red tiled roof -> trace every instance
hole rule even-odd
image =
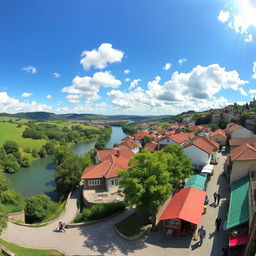
[[[230,139],[229,141],[229,145],[232,146],[238,146],[248,143],[246,144],[252,145],[252,146],[256,144],[256,138],[237,138],[233,139]]]
[[[122,148],[118,148],[106,149],[97,151],[97,155],[100,162],[104,162],[102,161],[111,159],[111,155],[114,155],[118,157],[121,156],[129,160],[130,158],[134,156],[134,154],[129,148],[123,147]]]
[[[126,137],[122,139],[122,141],[133,140],[134,140],[134,137],[130,136],[126,136]]]
[[[145,131],[143,131],[136,133],[134,136],[135,140],[140,140],[144,137],[148,137],[154,139],[156,138],[156,136],[152,134],[149,134],[149,133]]]
[[[153,142],[146,143],[144,147],[145,149],[149,149],[152,153],[153,152],[156,150],[158,144],[156,142],[152,141]]]
[[[244,144],[231,150],[231,161],[240,160],[256,160],[256,149],[252,146],[248,144]]]
[[[219,129],[217,130],[213,132],[212,132],[210,136],[213,137],[219,135],[224,136],[222,137],[227,138],[226,134],[225,133],[222,129]]]
[[[206,141],[200,137],[201,138],[198,138],[194,141],[183,146],[184,147],[188,147],[192,145],[193,145],[209,154],[211,154],[214,150],[214,146],[210,143]]]
[[[232,132],[241,128],[243,126],[237,125],[232,125],[229,129],[230,132]]]
[[[220,144],[212,140],[208,137],[204,136],[201,136],[203,137],[199,137],[201,138],[207,142],[207,143],[211,144],[214,148],[216,150],[218,150],[220,146]]]
[[[113,155],[111,155],[111,159],[106,160],[98,164],[92,166],[86,167],[83,173],[81,178],[84,179],[89,179],[106,178],[110,178],[117,177],[118,175],[117,171],[121,169],[125,170],[128,169],[128,159],[126,159],[122,157],[117,157]]]
[[[118,146],[121,147],[125,147],[132,150],[133,149],[137,148],[138,146],[139,148],[139,145],[133,141],[132,140],[129,140],[121,142]]]
[[[176,134],[169,136],[170,139],[175,142],[179,144],[180,144],[191,139],[191,134],[189,133],[180,133]]]

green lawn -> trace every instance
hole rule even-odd
[[[35,140],[30,138],[23,138],[22,135],[23,131],[25,130],[26,126],[22,126],[21,128],[17,128],[17,124],[9,123],[4,123],[0,122],[0,135],[1,133],[0,140],[0,147],[3,145],[6,140],[10,140],[14,141],[18,144],[20,149],[23,149],[27,147],[31,149],[40,149],[47,141],[43,139],[39,140]]]
[[[135,235],[144,230],[148,223],[148,219],[141,215],[137,213],[131,215],[122,221],[116,224],[117,229],[123,234],[128,237]]]
[[[62,253],[56,250],[47,250],[31,249],[19,246],[15,244],[11,243],[8,242],[0,238],[0,244],[12,252],[15,253],[16,256],[50,256],[48,255],[54,256],[58,256],[63,255]]]

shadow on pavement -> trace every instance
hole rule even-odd
[[[127,241],[121,238],[113,229],[113,225],[122,219],[118,217],[104,222],[88,226],[82,227],[80,229],[81,234],[87,239],[84,242],[83,246],[97,253],[103,254],[103,255],[107,253],[115,255],[118,251],[125,255],[129,253],[134,253],[136,256],[136,251],[142,249],[146,247],[144,239],[136,241]]]
[[[215,231],[210,235],[212,237],[209,237],[214,239],[210,256],[217,256],[221,255],[221,251],[223,247],[227,246],[228,240],[228,236],[227,231],[223,229],[223,223],[226,221],[228,208],[227,202],[225,198],[229,197],[229,184],[227,178],[221,175],[220,175],[217,182],[219,185],[219,191],[218,191],[220,194],[222,199],[221,200],[218,211],[218,215],[221,219],[222,220],[219,232]]]

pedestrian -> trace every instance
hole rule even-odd
[[[221,197],[220,193],[219,192],[217,195],[217,205],[218,207]]]
[[[209,204],[209,200],[207,195],[204,202],[204,205],[208,205]]]
[[[199,245],[201,246],[203,242],[204,237],[205,239],[206,234],[206,230],[205,230],[203,225],[199,228],[198,233],[198,235],[200,239],[199,243],[201,243]]]
[[[220,217],[217,217],[215,221],[215,224],[217,232],[219,232],[220,224],[221,226],[221,221],[222,221]]]
[[[58,225],[59,231],[60,233],[62,230],[62,222],[60,221]]]
[[[214,203],[216,204],[217,198],[217,193],[215,191],[213,195],[214,199]]]

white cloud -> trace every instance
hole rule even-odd
[[[135,79],[130,83],[129,87],[129,91],[130,90],[138,86],[139,82],[143,81],[140,79]]]
[[[59,78],[61,75],[59,73],[55,72],[53,74],[53,78]]]
[[[94,73],[92,77],[87,76],[83,77],[77,76],[73,79],[71,86],[65,87],[61,91],[70,94],[76,94],[80,96],[80,97],[84,97],[88,100],[90,101],[95,100],[100,98],[99,94],[98,94],[101,87],[106,88],[117,88],[121,85],[121,81],[116,79],[110,72],[107,71],[103,72],[98,72]]]
[[[253,42],[253,38],[252,34],[248,34],[245,38],[244,41],[247,42]]]
[[[166,63],[164,67],[162,68],[167,71],[168,70],[171,68],[171,63]]]
[[[27,71],[25,72],[34,74],[38,71],[37,70],[35,67],[31,66],[25,66],[27,67],[23,67],[22,70]]]
[[[79,98],[82,97],[80,95],[70,94],[71,95],[67,95],[66,98],[70,103],[79,103],[80,102]]]
[[[128,82],[130,81],[130,78],[126,78],[125,81]]]
[[[48,99],[52,99],[52,95],[47,95],[46,98]]]
[[[145,89],[139,86],[128,92],[124,92],[120,90],[113,90],[107,93],[112,99],[112,104],[121,109],[127,113],[136,113],[145,114],[149,113],[156,114],[163,113],[168,114],[174,114],[191,109],[197,111],[220,107],[228,105],[229,101],[223,97],[217,98],[215,94],[219,93],[222,89],[229,89],[237,91],[245,95],[246,92],[240,86],[248,83],[248,81],[241,80],[237,71],[225,71],[227,70],[217,64],[213,64],[205,67],[199,65],[193,68],[191,72],[185,73],[174,72],[170,80],[160,84],[161,78],[158,76],[152,81],[148,83]]]
[[[23,92],[21,95],[21,97],[26,98],[30,97],[34,94],[33,93]]]
[[[240,86],[239,91],[240,92],[242,96],[248,96],[247,92],[242,88]]]
[[[129,74],[131,72],[129,71],[131,70],[128,69],[124,70],[125,75],[126,74]]]
[[[112,63],[121,62],[122,59],[125,53],[121,51],[116,49],[112,48],[112,44],[106,43],[102,43],[97,50],[95,48],[91,51],[83,51],[81,56],[82,58],[80,62],[83,66],[85,70],[89,70],[92,67],[99,68],[97,69],[102,69],[106,67],[108,63]]]
[[[252,78],[255,79],[256,79],[256,61],[254,61],[253,64],[253,73]]]
[[[180,65],[181,65],[188,60],[185,58],[181,58],[183,59],[179,59],[178,62]]]
[[[250,89],[249,92],[251,94],[256,94],[256,89]]]
[[[217,20],[223,23],[227,22],[230,18],[230,12],[228,11],[221,10],[219,14],[217,19],[219,19]]]
[[[2,112],[12,113],[23,112],[45,111],[51,111],[52,109],[52,107],[48,105],[44,104],[37,103],[36,101],[32,101],[31,103],[26,102],[22,102],[17,99],[14,98],[9,96],[7,93],[8,92],[0,92],[0,108]]]

